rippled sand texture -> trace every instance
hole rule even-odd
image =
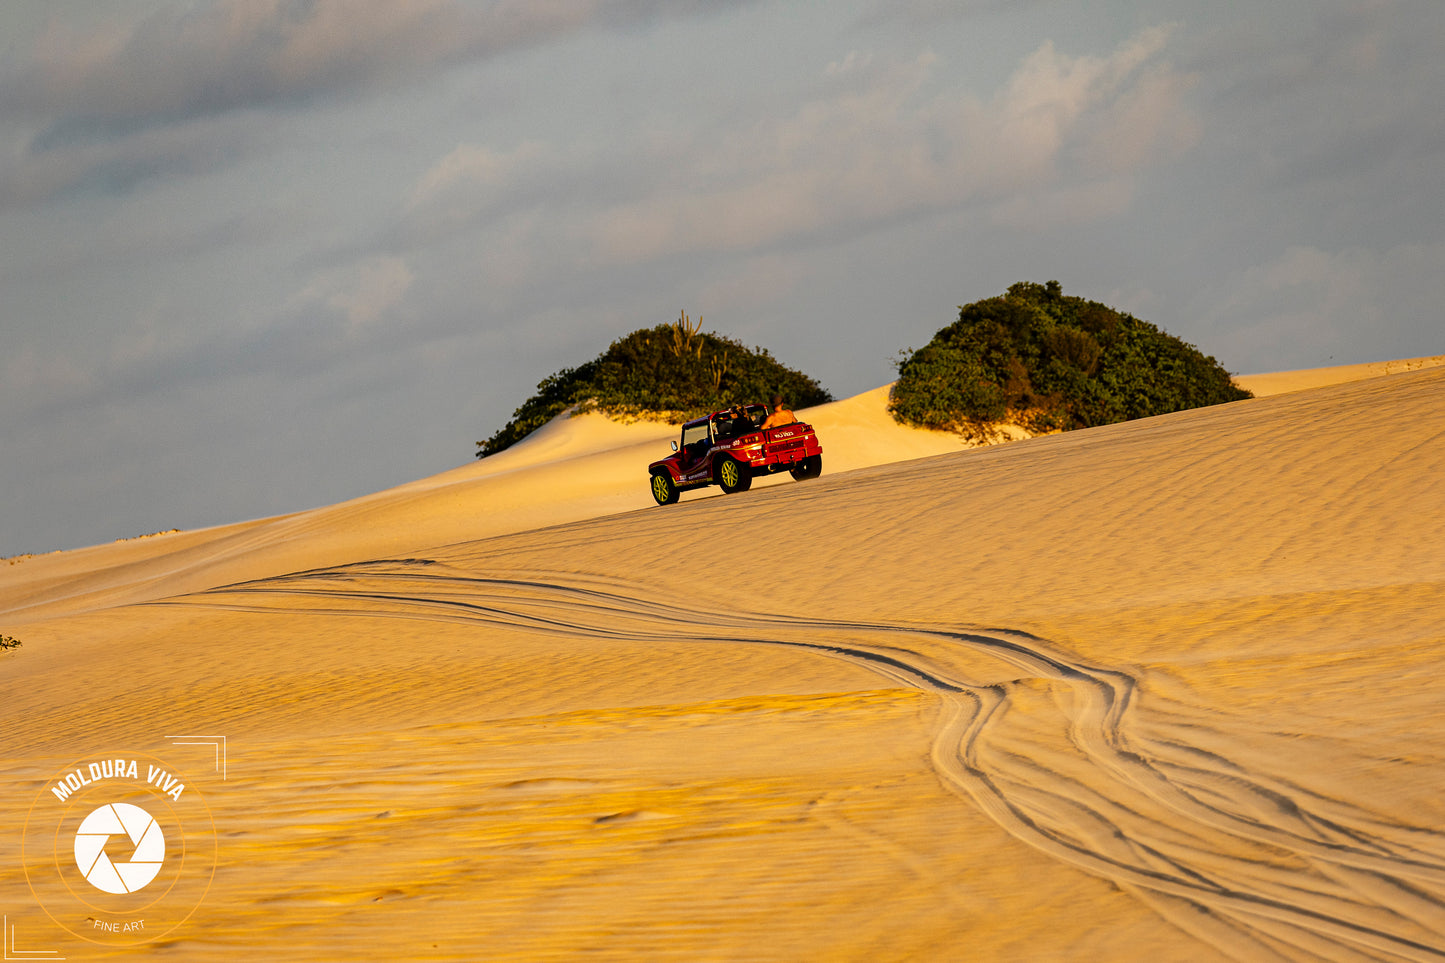
[[[158,735],[188,727],[228,734],[229,778],[207,791],[221,839],[220,869],[203,907],[166,944],[173,959],[551,959],[1432,960],[1445,958],[1445,694],[1445,368],[1423,369],[1112,427],[900,462],[714,497],[398,552],[365,552],[365,531],[300,516],[309,545],[267,547],[269,561],[227,559],[233,578],[166,595],[165,552],[109,569],[103,594],[11,578],[18,605],[0,624],[26,644],[4,660],[2,841],[49,772],[94,744],[171,752]],[[23,900],[23,880],[0,861],[0,880],[33,944],[62,947],[70,959],[141,956],[74,944]],[[565,451],[528,469],[537,499],[570,464]],[[292,551],[335,560],[272,571]],[[420,528],[436,531],[444,509],[423,501]]]

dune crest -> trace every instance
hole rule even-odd
[[[1418,358],[1327,367],[1323,368],[1236,376],[1233,380],[1237,385],[1251,391],[1258,397],[1328,386],[1445,365],[1445,355]]]
[[[167,734],[224,733],[232,774],[191,767],[219,830],[221,868],[195,916],[166,940],[176,958],[216,961],[259,950],[269,958],[600,959],[932,958],[1170,960],[1442,959],[1445,950],[1445,694],[1438,683],[1445,628],[1445,366],[1416,370],[980,449],[886,421],[886,388],[805,413],[848,471],[650,508],[641,468],[672,434],[661,426],[558,422],[514,454],[315,512],[29,560],[0,571],[5,630],[25,643],[0,661],[7,687],[0,764],[13,805],[0,810],[0,839],[17,839],[48,778],[83,752],[119,745],[196,764]],[[74,946],[29,909],[30,945]],[[6,892],[26,892],[19,859],[0,861]]]
[[[646,464],[666,455],[679,427],[655,421],[620,422],[598,413],[559,417],[502,453],[432,476],[338,504],[284,516],[26,558],[0,572],[0,615],[14,625],[67,612],[138,602],[286,572],[411,553],[429,547],[651,507]],[[815,422],[825,443],[825,472],[830,473],[962,449],[962,443],[950,434],[898,426],[886,412],[888,385],[855,397],[799,413]],[[719,496],[716,488],[684,495],[684,501]],[[759,481],[759,487],[789,481],[786,475]]]

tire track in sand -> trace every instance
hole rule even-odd
[[[576,579],[493,579],[422,560],[392,560],[321,570],[228,586],[155,604],[202,605],[236,610],[460,621],[544,633],[638,642],[678,641],[789,646],[860,664],[900,685],[936,693],[944,705],[931,750],[932,764],[945,785],[973,802],[1012,836],[1050,856],[1114,883],[1147,902],[1179,927],[1236,957],[1267,958],[1445,960],[1445,835],[1429,828],[1396,825],[1349,801],[1324,797],[1216,754],[1152,736],[1140,718],[1168,716],[1167,705],[1138,709],[1139,679],[1123,671],[1083,663],[1042,638],[1006,629],[949,629],[897,623],[838,621],[713,610],[648,599],[634,586]]]

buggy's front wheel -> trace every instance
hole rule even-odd
[[[651,492],[658,505],[667,505],[677,502],[679,497],[679,490],[669,474],[664,471],[653,473],[651,480]]]

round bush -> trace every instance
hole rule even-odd
[[[833,397],[813,379],[778,362],[763,348],[748,349],[735,340],[701,330],[684,315],[676,322],[638,330],[612,343],[597,359],[558,372],[540,382],[537,393],[516,409],[511,420],[488,439],[477,443],[479,459],[503,450],[570,408],[575,413],[594,410],[618,417],[655,418],[679,422],[735,404],[762,401],[780,393],[792,407],[806,407],[831,401]]]
[[[960,307],[958,321],[940,330],[925,347],[903,354],[889,406],[896,420],[907,425],[954,431],[976,440],[992,440],[1006,421],[1016,423],[1036,433],[1100,425],[1251,397],[1250,393],[1234,385],[1228,372],[1213,358],[1150,323],[1096,302],[1064,295],[1057,281],[1045,285],[1023,282],[1011,286],[1006,294]]]

